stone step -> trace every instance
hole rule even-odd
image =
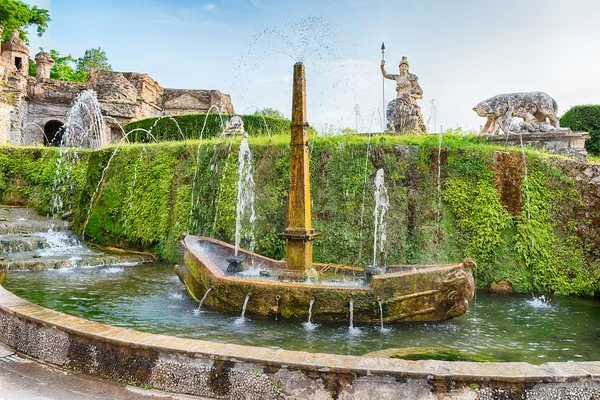
[[[7,235],[0,235],[0,254],[6,253],[27,252],[48,248],[50,246],[45,238],[40,236],[27,234],[25,235],[18,235],[11,234]]]
[[[65,231],[70,229],[70,224],[66,221],[38,217],[35,219],[25,219],[14,221],[0,221],[0,235],[17,234],[29,234],[39,232],[45,232],[51,229],[55,231]]]
[[[0,262],[0,269],[5,268],[8,270],[23,270],[36,271],[65,268],[86,267],[105,265],[125,264],[134,263],[150,262],[155,260],[153,256],[148,254],[121,254],[117,255],[109,254],[93,254],[68,258],[53,257],[43,258],[24,257],[14,258],[6,258]]]
[[[25,218],[25,219],[37,217],[37,213],[31,208],[26,208],[12,207],[0,206],[0,221],[14,221],[20,218]]]

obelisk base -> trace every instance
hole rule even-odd
[[[286,240],[286,266],[284,270],[280,275],[280,279],[299,280],[303,280],[307,277],[306,273],[312,266],[312,241],[321,234],[311,229],[295,228],[286,228],[284,232],[278,235],[281,238]]]

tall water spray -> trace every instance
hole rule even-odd
[[[236,218],[235,245],[235,256],[239,255],[238,254],[241,233],[242,217],[247,216],[250,223],[250,227],[248,235],[249,244],[247,248],[251,251],[253,250],[254,234],[254,223],[256,219],[254,205],[254,187],[252,159],[252,155],[248,143],[247,135],[246,134],[240,145],[238,157],[237,207]]]
[[[72,178],[72,168],[78,161],[78,153],[72,149],[85,147],[96,149],[107,144],[107,132],[96,94],[94,90],[85,90],[78,95],[69,110],[63,130],[63,135],[60,141],[59,155],[56,160],[56,173],[53,181],[51,213],[55,216],[63,212],[71,210],[71,204],[63,202],[65,198],[69,198],[69,194],[73,192],[74,186]]]
[[[374,196],[375,200],[374,217],[374,231],[373,254],[373,266],[378,266],[377,255],[380,254],[381,256],[380,260],[381,264],[380,266],[385,266],[385,253],[386,231],[386,226],[385,217],[389,208],[389,195],[385,186],[383,169],[379,169],[376,174],[375,181],[375,189]]]
[[[105,125],[98,101],[96,92],[92,90],[83,90],[76,98],[67,115],[65,126],[65,131],[61,146],[82,148],[83,147],[97,149],[109,143],[107,127],[106,129]]]

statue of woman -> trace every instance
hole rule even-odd
[[[404,104],[417,104],[417,100],[421,100],[423,92],[422,89],[419,85],[417,76],[413,74],[409,73],[409,64],[405,55],[403,56],[399,66],[399,75],[392,74],[388,74],[385,69],[385,60],[381,60],[381,71],[383,76],[388,79],[396,81],[397,99],[401,99]]]

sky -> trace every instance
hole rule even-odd
[[[369,133],[382,130],[382,105],[395,98],[395,83],[389,79],[384,82],[380,71],[381,43],[385,42],[386,69],[395,74],[402,56],[407,56],[411,73],[416,74],[424,93],[420,105],[429,132],[461,127],[464,131],[477,131],[486,122],[471,110],[476,103],[497,94],[538,90],[546,92],[558,102],[559,116],[575,104],[600,104],[600,0],[508,0],[496,1],[474,0],[193,0],[24,0],[28,4],[48,9],[52,20],[42,38],[30,33],[32,57],[40,47],[79,57],[89,48],[102,47],[115,71],[147,73],[163,87],[187,89],[217,89],[230,95],[236,112],[246,114],[268,107],[279,110],[289,118],[291,111],[291,86],[293,63],[303,61],[306,67],[308,122],[321,132],[336,132],[346,127]]]

